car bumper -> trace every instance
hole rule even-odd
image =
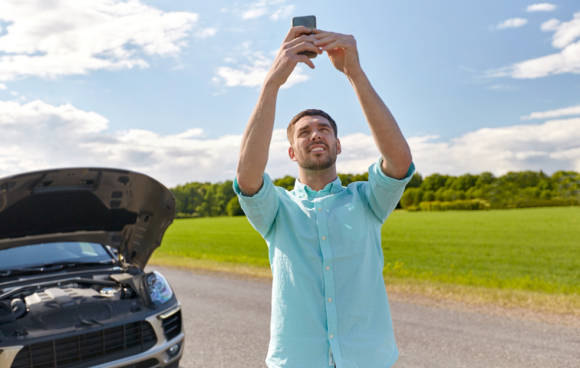
[[[149,349],[141,353],[118,359],[109,362],[90,365],[94,368],[124,368],[128,366],[138,365],[143,368],[156,368],[165,367],[176,362],[181,358],[184,347],[184,334],[182,326],[178,334],[168,339],[164,330],[163,323],[164,319],[168,318],[181,311],[180,305],[171,308],[160,313],[155,314],[145,319],[152,327],[155,333],[157,340],[156,344]],[[16,356],[23,346],[0,347],[0,367],[10,368]]]

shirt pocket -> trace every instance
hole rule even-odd
[[[334,255],[337,258],[357,256],[367,251],[369,234],[368,233],[367,219],[364,212],[352,204],[346,204],[334,210],[329,222],[329,238]]]

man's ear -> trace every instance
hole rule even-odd
[[[341,153],[341,144],[339,139],[337,137],[337,155]]]
[[[295,153],[292,146],[291,145],[288,149],[288,154],[290,158],[292,161],[296,161]]]

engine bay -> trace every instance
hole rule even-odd
[[[12,343],[24,338],[28,340],[61,333],[78,332],[118,323],[125,323],[130,319],[143,318],[142,313],[147,311],[149,304],[143,280],[145,274],[113,273],[68,279],[54,280],[50,282],[36,283],[2,289],[0,295],[0,344]]]

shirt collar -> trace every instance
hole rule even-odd
[[[294,190],[297,194],[301,194],[310,197],[317,197],[325,195],[332,194],[339,192],[343,189],[341,181],[339,177],[336,177],[334,180],[327,184],[324,188],[319,191],[315,191],[305,184],[301,183],[298,178],[295,181]]]

